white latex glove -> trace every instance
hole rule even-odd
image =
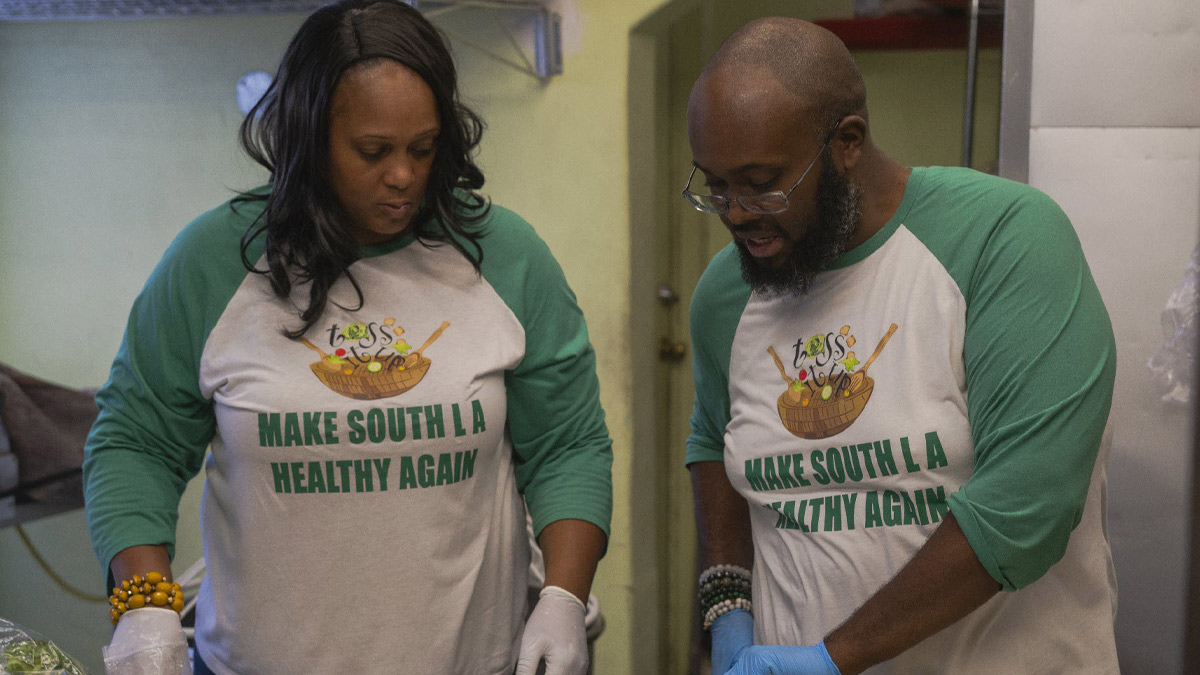
[[[110,645],[102,648],[107,675],[193,675],[189,660],[186,638],[183,632],[179,614],[170,609],[158,607],[146,607],[128,611],[121,617],[114,632]]]
[[[517,667],[516,675],[535,675],[539,664],[545,660],[545,675],[584,675],[587,671],[588,663],[587,642],[584,623],[585,605],[574,594],[555,586],[546,586],[539,594],[539,600],[526,624],[522,638]]]

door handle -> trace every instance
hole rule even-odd
[[[667,337],[661,337],[659,347],[659,359],[664,362],[671,363],[677,363],[683,361],[687,351],[685,342],[673,340]]]

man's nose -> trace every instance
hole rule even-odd
[[[761,215],[747,210],[738,200],[734,199],[729,202],[727,211],[724,215],[729,224],[734,226],[738,226],[758,220]]]

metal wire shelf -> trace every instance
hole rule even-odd
[[[0,0],[0,22],[90,21],[99,20],[294,13],[309,13],[329,0]],[[542,81],[562,73],[561,16],[545,3],[534,0],[403,0],[432,19],[453,12],[470,9],[522,13],[532,18],[532,60],[509,29],[500,22],[495,23],[518,55],[517,59],[495,52],[471,37],[446,30],[447,34],[454,40],[481,52],[490,58]]]

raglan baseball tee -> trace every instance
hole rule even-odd
[[[241,236],[262,211],[262,202],[223,205],[192,222],[172,244],[136,301],[109,380],[98,395],[101,413],[87,444],[85,468],[88,519],[96,552],[106,571],[113,555],[132,544],[164,544],[173,549],[179,499],[188,480],[206,466],[201,526],[207,573],[198,595],[197,648],[215,673],[445,673],[509,675],[514,667],[525,608],[529,545],[526,530],[526,502],[536,532],[557,519],[583,519],[607,532],[611,510],[611,446],[598,398],[595,358],[576,299],[547,247],[521,217],[495,205],[481,223],[482,275],[453,246],[419,241],[412,236],[368,249],[349,269],[365,293],[361,304],[345,276],[332,287],[328,309],[300,341],[282,334],[298,325],[297,308],[308,305],[308,285],[298,285],[290,301],[276,298],[264,276],[247,272],[240,255]],[[247,256],[265,269],[260,239]]]
[[[1005,590],[968,616],[869,673],[1094,674],[1118,672],[1113,633],[1116,590],[1104,519],[1105,433],[1115,374],[1115,347],[1111,324],[1068,218],[1048,197],[1027,186],[959,168],[916,168],[910,175],[902,202],[891,220],[868,241],[843,255],[800,297],[754,294],[740,275],[738,253],[731,244],[714,258],[697,287],[691,310],[696,394],[687,461],[723,461],[733,486],[749,501],[755,553],[753,601],[757,644],[814,644],[843,622],[904,565],[950,512],[987,571]]]

